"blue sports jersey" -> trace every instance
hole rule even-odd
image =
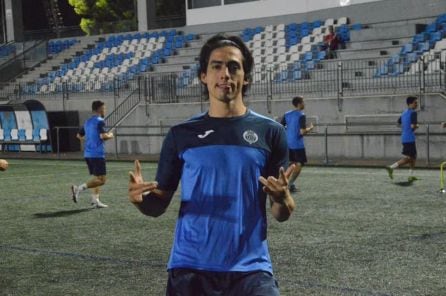
[[[101,139],[100,136],[101,133],[106,133],[104,120],[101,116],[94,115],[87,120],[84,124],[79,133],[81,136],[85,136],[84,143],[84,158],[105,158],[105,147],[104,140]]]
[[[401,125],[402,130],[401,139],[402,143],[414,143],[416,139],[416,137],[414,131],[411,126],[413,124],[417,124],[417,114],[415,110],[408,108],[402,114],[398,121]]]
[[[305,149],[304,142],[304,138],[300,131],[301,129],[306,127],[306,120],[305,115],[302,111],[296,110],[293,110],[286,112],[283,118],[282,123],[286,128],[287,140],[289,149]]]
[[[156,179],[161,190],[176,190],[181,178],[181,205],[175,231],[175,237],[167,269],[178,268],[188,268],[211,271],[248,271],[261,270],[273,273],[267,243],[266,195],[263,191],[263,186],[258,180],[260,176],[278,176],[280,166],[287,166],[288,154],[285,132],[282,126],[272,120],[248,110],[244,116],[229,118],[213,118],[203,114],[171,128],[163,144]]]

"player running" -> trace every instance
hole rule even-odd
[[[408,107],[402,114],[398,120],[398,123],[401,127],[402,132],[401,135],[402,147],[403,145],[402,154],[406,156],[386,168],[390,179],[393,179],[393,173],[395,169],[406,164],[409,164],[409,174],[408,181],[411,182],[419,179],[417,177],[413,176],[413,172],[415,165],[417,155],[416,146],[415,139],[416,141],[415,131],[418,127],[417,114],[416,110],[418,106],[418,101],[417,97],[410,96],[406,98],[406,103]]]
[[[286,127],[289,152],[289,159],[291,164],[295,164],[295,168],[290,177],[289,182],[289,186],[290,192],[298,192],[295,182],[301,172],[302,168],[307,161],[307,158],[304,143],[304,136],[313,130],[314,127],[312,123],[307,127],[306,124],[306,117],[303,111],[305,107],[304,100],[302,97],[297,96],[292,99],[292,105],[294,106],[294,110],[287,111],[281,121],[282,125]]]
[[[94,114],[86,121],[76,136],[80,140],[84,147],[84,156],[88,167],[89,173],[94,176],[89,181],[78,186],[74,185],[71,187],[73,200],[75,203],[78,201],[80,193],[87,189],[87,188],[92,190],[92,197],[91,201],[92,205],[98,208],[103,208],[108,207],[107,205],[102,203],[99,199],[100,187],[104,185],[106,181],[105,143],[105,141],[113,138],[113,133],[105,131],[105,125],[104,118],[106,110],[105,103],[101,101],[94,101],[92,104],[92,110]]]

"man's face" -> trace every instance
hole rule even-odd
[[[101,106],[98,110],[98,114],[103,118],[105,118],[106,110],[105,104]]]
[[[233,46],[226,46],[213,50],[210,56],[206,73],[201,73],[201,81],[207,85],[210,100],[217,100],[223,102],[229,102],[238,99],[242,100],[242,90],[243,86],[249,84],[245,79],[245,75],[243,67],[243,56],[240,50]]]
[[[413,101],[410,105],[409,103],[409,108],[414,110],[417,109],[418,105],[418,100]]]

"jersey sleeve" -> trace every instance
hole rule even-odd
[[[305,129],[306,127],[306,117],[307,116],[303,115],[299,118],[299,123],[300,129]]]
[[[268,165],[267,176],[272,176],[279,177],[279,171],[280,167],[284,167],[286,169],[288,166],[288,146],[287,142],[286,135],[284,128],[280,127],[272,141],[272,148],[270,162]]]
[[[412,125],[413,124],[417,124],[417,114],[416,112],[412,112],[411,115],[410,120]]]
[[[170,129],[163,143],[160,155],[157,172],[156,179],[158,183],[158,188],[162,190],[169,191],[175,191],[177,188],[181,177],[183,162],[180,158],[176,143],[175,142],[174,132]]]
[[[286,121],[285,114],[281,119],[280,124],[281,122],[282,126],[286,127]]]
[[[98,123],[98,130],[99,134],[101,134],[106,133],[105,127],[105,123],[104,120],[100,120]]]
[[[400,126],[402,122],[401,120],[401,117],[399,117],[397,121],[397,122]]]

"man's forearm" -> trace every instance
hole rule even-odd
[[[153,217],[157,217],[163,214],[167,208],[169,204],[171,199],[169,198],[164,198],[159,196],[152,192],[149,193],[143,196],[143,201],[140,203],[134,203],[135,206],[145,215]]]

